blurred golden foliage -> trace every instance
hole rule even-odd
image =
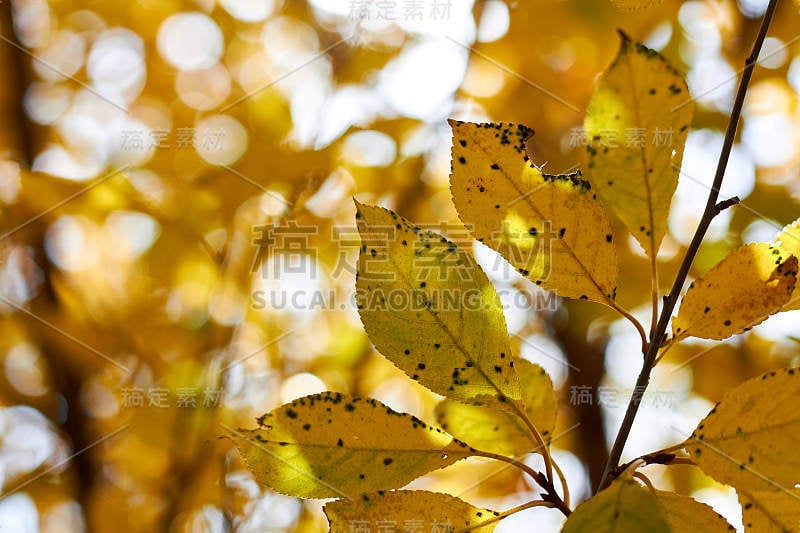
[[[99,2],[18,0],[0,3],[0,70],[0,218],[0,524],[21,531],[323,531],[327,527],[318,501],[299,501],[259,487],[227,439],[225,428],[253,427],[253,418],[293,398],[327,389],[372,397],[432,421],[436,396],[408,380],[370,346],[352,303],[358,246],[352,198],[385,205],[456,240],[461,230],[449,193],[450,131],[445,119],[510,121],[530,125],[537,131],[527,146],[531,159],[553,174],[576,170],[586,150],[580,126],[597,76],[617,54],[617,27],[661,52],[684,72],[697,109],[658,267],[664,280],[672,278],[702,209],[739,72],[766,3],[760,0],[666,0],[646,10],[622,11],[606,0],[460,0],[450,1],[234,0]],[[552,444],[579,502],[595,485],[640,363],[638,334],[602,306],[562,302],[535,290],[484,247],[474,249],[504,301],[514,353],[546,368],[559,392],[560,410]],[[743,203],[717,218],[695,264],[696,277],[741,243],[771,238],[800,212],[800,45],[796,4],[782,2],[772,26],[746,105],[722,197],[738,195]],[[676,346],[657,369],[639,428],[629,442],[629,456],[687,436],[701,416],[734,384],[773,367],[799,364],[797,314],[785,314],[711,349],[702,339]],[[416,482],[414,487],[460,494],[476,506],[506,507],[514,503],[500,495],[533,490],[520,475],[472,458]],[[631,238],[617,245],[623,282],[619,302],[636,313],[648,313],[649,262]],[[702,499],[730,517],[737,498],[694,471],[678,469],[651,479]],[[532,508],[544,532],[561,522]]]

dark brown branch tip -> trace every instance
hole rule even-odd
[[[621,475],[634,461],[643,460],[646,465],[656,464],[667,465],[671,464],[677,454],[665,452],[656,452],[656,453],[645,455],[633,461],[617,466],[609,475],[610,481],[612,481]]]
[[[720,202],[716,204],[715,209],[716,213],[718,214],[724,210],[731,207],[740,204],[740,199],[736,196],[729,198]]]
[[[540,494],[541,499],[552,504],[563,513],[567,517],[571,514],[571,510],[566,505],[562,499],[557,493],[553,484],[544,473],[538,471],[534,477],[538,484],[546,491]]]

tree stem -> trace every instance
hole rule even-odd
[[[553,507],[559,509],[567,518],[571,512],[568,506],[556,491],[552,480],[547,477],[544,473],[538,472],[524,463],[513,458],[491,452],[472,449],[475,456],[498,460],[509,464],[523,471],[532,477],[540,486],[545,491],[541,496],[543,501],[550,503]]]
[[[713,182],[704,212],[696,231],[684,257],[672,287],[664,302],[654,334],[650,340],[641,371],[638,377],[622,423],[609,455],[599,487],[598,492],[608,486],[613,479],[611,474],[616,470],[652,372],[659,348],[665,336],[667,326],[692,264],[711,222],[723,206],[718,206],[717,202],[725,172],[735,138],[743,105],[752,74],[777,5],[777,0],[770,0],[750,54],[746,59],[727,129]]]

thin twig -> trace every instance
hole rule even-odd
[[[552,506],[560,510],[565,516],[569,516],[571,511],[556,491],[552,482],[544,473],[538,472],[524,463],[513,458],[491,452],[472,449],[475,456],[498,460],[509,464],[523,471],[532,477],[540,486],[545,492],[541,496],[543,500],[552,504]]]
[[[673,337],[670,341],[665,344],[656,358],[653,364],[654,367],[660,362],[669,351],[672,347],[678,344],[679,338]]]
[[[570,507],[570,494],[567,481],[565,476],[562,470],[554,460],[553,466],[559,478],[560,484],[562,488],[563,497],[562,498],[566,507]]]
[[[777,5],[777,0],[770,0],[750,54],[746,60],[728,125],[714,179],[703,215],[685,255],[672,287],[664,302],[655,333],[652,337],[640,372],[619,431],[610,452],[598,490],[605,488],[613,479],[612,474],[616,469],[628,438],[645,390],[648,386],[652,370],[669,321],[693,262],[712,220],[724,207],[728,207],[725,202],[718,206],[717,201],[737,130],[742,108],[752,74]]]
[[[530,433],[536,441],[542,455],[545,466],[546,477],[552,482],[553,478],[553,461],[549,449],[542,436],[524,409],[518,404],[514,403],[514,408],[520,418],[522,419]]]
[[[656,490],[653,484],[649,478],[644,474],[641,472],[637,471],[632,474],[633,477],[638,479],[644,483],[651,491],[655,491]]]
[[[610,300],[610,307],[616,311],[633,324],[639,334],[642,345],[641,344],[642,353],[646,354],[648,346],[647,335],[642,325],[632,314],[612,300]]]
[[[695,465],[694,461],[687,457],[680,457],[673,453],[683,449],[686,443],[682,443],[638,457],[628,462],[618,466],[615,470],[611,472],[611,478],[616,478],[637,463],[637,468],[653,464],[668,465],[684,464]]]
[[[659,296],[658,285],[657,250],[653,249],[652,252],[652,257],[650,258],[651,278],[651,304],[652,308],[651,313],[651,321],[649,333],[649,338],[651,341],[657,329],[658,305]]]
[[[554,507],[554,505],[550,502],[542,500],[537,500],[535,501],[531,501],[516,507],[504,511],[485,521],[465,528],[456,530],[459,533],[465,533],[497,522],[513,514],[530,508],[539,507]]]

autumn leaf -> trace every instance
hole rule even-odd
[[[607,207],[621,219],[649,256],[654,257],[665,234],[670,203],[676,189],[685,143],[694,112],[684,79],[661,55],[621,33],[621,45],[618,55],[600,79],[590,101],[584,123],[588,159],[586,171],[593,186]],[[630,7],[653,2],[620,2]]]
[[[779,246],[796,257],[800,257],[800,219],[798,219],[785,227],[775,240],[775,244]],[[783,311],[800,309],[800,288],[796,285],[789,301],[783,306]]]
[[[654,494],[664,517],[673,532],[698,531],[705,533],[728,533],[734,529],[723,516],[716,512],[711,507],[692,498],[667,491],[655,490]]]
[[[360,493],[400,487],[429,472],[449,465],[473,454],[469,447],[437,428],[426,424],[412,415],[397,412],[373,399],[364,399],[333,392],[305,396],[261,416],[258,429],[231,431],[228,436],[236,443],[240,453],[258,481],[278,492],[305,498],[346,497]]]
[[[324,511],[330,522],[330,533],[352,533],[354,522],[366,526],[368,530],[379,530],[381,523],[384,527],[391,526],[396,531],[458,531],[464,528],[475,528],[469,530],[480,533],[489,533],[495,529],[497,512],[475,507],[451,495],[426,491],[381,491],[377,493],[365,494],[358,498],[336,500],[325,505]],[[485,526],[480,525],[485,522],[491,522]]]
[[[451,192],[460,217],[476,238],[499,252],[523,275],[535,281],[537,285],[569,298],[586,299],[611,305],[617,289],[617,257],[610,226],[603,208],[589,183],[581,177],[580,173],[556,176],[545,175],[528,160],[523,143],[532,132],[525,126],[508,123],[475,124],[449,120],[453,133]]]
[[[607,488],[579,505],[569,517],[562,530],[563,533],[598,533],[629,532],[668,533],[672,531],[660,508],[655,494],[630,478],[618,478]]]
[[[677,338],[692,336],[702,338],[721,340],[735,334],[748,330],[779,310],[789,301],[795,288],[798,265],[797,259],[779,247],[763,243],[750,243],[731,252],[703,276],[692,283],[683,298],[677,316],[672,319],[673,336]]]
[[[438,394],[469,403],[510,407],[520,401],[520,391],[500,300],[495,290],[473,257],[439,235],[410,224],[407,220],[386,209],[357,203],[357,222],[362,241],[358,270],[356,302],[368,336],[379,351],[412,378]]]
[[[436,407],[435,412],[438,424],[457,438],[481,450],[509,456],[515,456],[537,450],[539,445],[519,418],[506,412],[444,399]],[[557,398],[551,380],[543,368],[524,359],[515,358],[515,367],[519,375],[522,388],[522,400],[529,418],[545,440],[549,440],[555,425],[557,410]]]
[[[745,530],[755,533],[783,533],[789,531],[796,531],[800,522],[800,489],[792,488],[788,490],[774,490],[762,491],[758,490],[746,492],[741,490],[737,490],[742,510],[742,520]]]
[[[711,412],[697,427],[685,444],[686,450],[701,469],[716,480],[753,495],[758,491],[791,491],[800,481],[800,456],[797,452],[797,444],[800,440],[800,368],[790,368],[769,372],[745,382],[728,392]]]

